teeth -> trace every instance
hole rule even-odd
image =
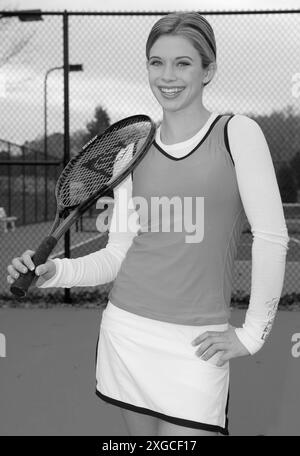
[[[170,94],[179,92],[183,90],[183,88],[161,88],[160,90],[164,93],[168,93]]]

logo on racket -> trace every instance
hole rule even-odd
[[[127,163],[132,157],[132,153],[133,148],[133,144],[128,145],[127,143],[120,142],[115,144],[108,148],[107,154],[108,156],[111,154],[116,156],[115,162],[114,171],[119,171],[124,168]],[[94,156],[82,163],[82,167],[84,167],[90,171],[97,173],[101,172],[102,176],[110,180],[112,170],[110,166],[107,171],[105,157],[104,153],[99,156]],[[115,153],[116,149],[117,150],[121,151],[117,154]]]

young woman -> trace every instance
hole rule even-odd
[[[103,284],[115,280],[101,322],[97,351],[97,393],[100,398],[121,408],[130,435],[228,435],[229,359],[256,353],[262,346],[270,331],[283,286],[288,237],[280,195],[269,149],[259,125],[249,117],[242,115],[222,115],[203,106],[203,89],[212,79],[216,71],[216,45],[213,30],[204,17],[195,12],[167,14],[152,27],[146,46],[147,66],[151,90],[162,108],[163,118],[152,147],[132,175],[114,192],[115,202],[107,248],[78,259],[53,259],[36,268],[38,287],[68,287]],[[234,328],[228,323],[234,264],[239,240],[246,215],[250,223],[253,236],[252,253],[252,281],[250,302],[243,328]],[[35,267],[31,261],[32,251],[27,251],[19,258],[14,258],[8,268],[8,283],[12,283],[20,271]],[[117,229],[121,217],[131,221],[126,230]],[[158,201],[162,202],[162,211],[153,210]],[[170,229],[164,229],[167,221]]]

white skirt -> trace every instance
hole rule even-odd
[[[180,426],[217,432],[228,436],[228,420],[227,416],[229,392],[229,361],[223,366],[216,366],[220,352],[207,361],[201,360],[195,353],[199,346],[192,346],[191,341],[205,331],[225,331],[229,324],[201,326],[180,325],[146,318],[118,308],[109,301],[107,307],[103,311],[97,348],[96,377],[96,394],[105,401],[120,407],[141,413],[151,415]]]

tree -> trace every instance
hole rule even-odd
[[[75,156],[76,154],[80,152],[81,148],[84,146],[85,142],[86,134],[86,130],[82,129],[81,129],[74,131],[70,137],[70,153],[71,157]]]
[[[88,141],[96,135],[100,134],[106,129],[110,126],[111,122],[108,114],[105,109],[100,106],[97,106],[95,110],[94,117],[91,121],[87,123],[86,128],[88,132],[85,138],[86,142]]]
[[[64,152],[64,137],[63,133],[55,132],[48,136],[47,137],[47,156],[48,160],[52,160],[59,159],[63,160]],[[28,150],[32,150],[39,151],[41,160],[45,160],[44,149],[44,136],[40,136],[31,141],[27,141],[23,144]]]
[[[299,150],[290,161],[290,165],[294,175],[297,185],[298,188],[300,188],[300,150]]]
[[[289,165],[283,165],[279,170],[277,175],[278,185],[280,190],[281,198],[283,203],[293,203],[297,202],[297,186],[292,169]]]
[[[268,143],[274,164],[289,160],[295,155],[299,148],[300,134],[299,124],[300,120],[300,116],[292,106],[288,105],[287,107],[279,111],[274,111],[268,115],[248,115],[252,118],[260,125]]]

